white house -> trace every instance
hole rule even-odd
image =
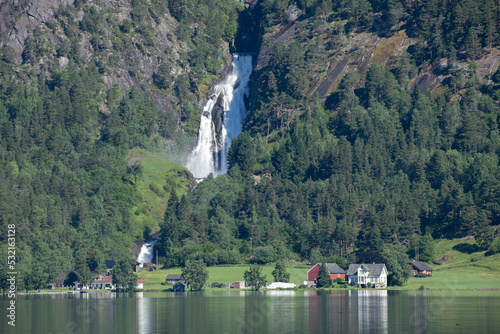
[[[146,281],[142,280],[137,280],[137,287],[135,288],[142,290],[144,287],[144,282]]]
[[[112,281],[112,275],[104,276],[106,275],[96,275],[95,278],[90,285],[90,289],[113,289],[116,287],[115,286]]]
[[[388,273],[385,264],[350,264],[347,272],[348,280],[349,284],[366,284],[371,283],[374,287],[379,288],[387,288],[387,277]]]
[[[88,285],[83,284],[85,283],[77,282],[79,281],[74,282],[74,287],[79,290],[82,289],[114,289],[116,288],[112,281],[112,275],[96,275],[93,281]]]

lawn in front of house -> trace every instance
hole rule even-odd
[[[232,283],[235,281],[244,281],[244,272],[249,269],[249,265],[232,265],[230,266],[216,266],[208,267],[209,275],[207,283]],[[167,290],[171,288],[171,284],[165,285],[160,284],[166,282],[166,276],[170,274],[182,274],[182,268],[170,268],[168,269],[159,269],[156,271],[147,271],[147,269],[142,269],[138,275],[140,279],[145,281],[144,286],[144,290]],[[290,282],[295,284],[298,286],[302,284],[307,277],[307,271],[311,268],[305,267],[287,267],[287,270],[290,275]],[[266,277],[267,281],[270,283],[274,281],[272,274],[275,265],[264,265],[262,268],[262,272]]]
[[[422,277],[424,278],[411,277],[407,283],[405,283],[403,287],[396,287],[394,288],[413,289],[418,289],[422,286],[426,289],[500,289],[500,272],[486,267],[470,265],[471,266],[466,266],[451,268],[435,270],[431,277]]]

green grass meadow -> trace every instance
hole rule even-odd
[[[486,251],[479,248],[472,237],[458,239],[444,239],[436,241],[435,257],[435,261],[443,264],[438,264],[431,262],[426,263],[434,270],[432,277],[417,278],[413,277],[401,288],[408,289],[419,289],[422,285],[426,289],[500,289],[500,254],[488,255]]]
[[[152,231],[157,230],[160,222],[162,221],[164,216],[171,190],[174,189],[179,197],[186,193],[189,187],[189,180],[185,177],[189,172],[181,166],[169,161],[164,158],[141,149],[133,149],[127,157],[127,161],[134,159],[141,159],[137,161],[143,168],[143,173],[137,180],[136,186],[141,197],[141,203],[132,209],[133,214],[136,216],[139,230],[143,230],[148,225]],[[131,182],[136,181],[132,178]]]
[[[209,275],[207,283],[231,283],[235,281],[244,281],[243,274],[250,267],[247,265],[235,265],[233,266],[218,266],[208,267]],[[145,268],[138,274],[140,279],[145,280],[144,287],[145,290],[167,290],[171,289],[171,285],[162,285],[161,283],[165,282],[167,274],[181,274],[183,268],[170,268],[168,269],[158,269],[160,270],[148,272]],[[311,268],[307,267],[288,267],[287,270],[290,274],[290,282],[300,286],[307,277],[307,271]],[[266,265],[262,267],[262,273],[265,275],[268,282],[274,282],[272,272],[274,269],[274,265]]]
[[[433,276],[421,278],[412,277],[402,286],[390,287],[390,289],[419,289],[422,285],[425,289],[438,290],[463,290],[486,289],[500,289],[500,254],[488,255],[486,251],[478,248],[473,238],[442,240],[436,241],[435,258],[440,264],[430,262],[426,263],[434,269]],[[231,283],[235,281],[242,281],[244,273],[249,267],[248,265],[208,266],[209,275],[208,283]],[[172,287],[162,284],[168,274],[181,274],[181,268],[171,268],[166,270],[160,269],[154,272],[142,271],[139,275],[141,279],[145,280],[145,290],[163,291]],[[300,266],[288,266],[287,270],[290,274],[290,282],[300,285],[307,279],[307,272],[311,267],[307,265]],[[262,273],[267,276],[268,282],[273,282],[272,272],[275,264],[262,265]]]

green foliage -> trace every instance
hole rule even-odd
[[[418,274],[414,277],[420,278],[424,278],[428,277],[428,275],[423,273],[419,273],[421,274]]]
[[[113,284],[115,284],[117,290],[128,291],[133,291],[136,287],[138,278],[136,274],[132,271],[132,267],[133,261],[127,260],[119,260],[113,268]]]
[[[185,267],[182,270],[182,275],[184,278],[191,291],[201,291],[203,288],[208,278],[208,272],[205,263],[201,260],[198,261],[193,260],[189,261],[186,261]]]
[[[28,34],[20,65],[12,48],[4,48],[0,62],[0,220],[2,228],[14,222],[25,239],[19,242],[21,288],[39,288],[63,272],[76,269],[84,281],[101,269],[103,259],[115,259],[126,253],[134,238],[161,225],[158,249],[167,267],[184,265],[190,260],[202,260],[208,265],[256,262],[265,263],[287,258],[344,264],[353,261],[353,250],[370,258],[382,257],[388,264],[392,285],[406,280],[398,267],[404,257],[392,244],[419,245],[422,259],[432,259],[432,237],[451,238],[473,235],[479,246],[495,251],[494,229],[500,213],[498,202],[500,195],[498,105],[499,70],[493,75],[491,88],[479,80],[475,63],[467,69],[448,68],[444,74],[451,79],[443,94],[423,95],[416,85],[410,93],[407,83],[419,73],[415,64],[441,57],[471,59],[498,45],[499,7],[492,0],[428,1],[297,1],[303,16],[295,22],[293,41],[263,45],[267,60],[252,76],[249,117],[243,134],[233,142],[229,156],[230,174],[202,181],[189,195],[177,198],[178,183],[150,178],[150,171],[142,172],[140,163],[127,168],[123,158],[132,147],[155,148],[155,138],[173,139],[192,136],[199,117],[197,99],[208,79],[221,69],[226,41],[231,47],[239,25],[253,24],[234,47],[244,49],[245,36],[253,33],[250,50],[258,45],[258,30],[274,33],[275,24],[288,25],[287,11],[293,0],[261,0],[253,13],[237,2],[205,0],[160,1],[133,0],[129,19],[116,26],[111,9],[77,0],[73,6],[61,6],[54,18]],[[422,40],[389,65],[390,71],[375,64],[368,69],[364,86],[357,72],[348,72],[325,103],[311,96],[334,48],[345,39],[345,32],[370,30],[390,34],[401,26]],[[115,87],[108,89],[102,76],[114,67],[119,68],[122,54],[131,55],[136,46],[142,55],[157,56],[153,81],[127,91]],[[183,43],[178,60],[172,51],[156,55],[153,28],[165,21],[168,12],[177,20],[177,31],[168,37],[171,43]],[[170,101],[186,131],[179,130],[175,113],[158,111],[152,97],[140,89],[149,87]],[[87,63],[80,46],[84,34],[88,38],[96,65]],[[69,65],[52,71],[52,54],[70,59]],[[127,57],[129,70],[144,84],[132,57]],[[64,31],[65,36],[54,46],[48,36]],[[434,235],[422,235],[428,227]]]
[[[277,262],[275,268],[272,273],[273,276],[275,281],[278,282],[289,282],[290,276],[290,275],[287,271],[285,266],[283,262]]]
[[[228,153],[228,168],[230,168],[237,165],[241,170],[250,173],[253,171],[253,167],[256,162],[256,151],[255,144],[252,138],[249,134],[244,132],[237,137],[232,143],[230,149]]]
[[[500,237],[496,237],[489,247],[489,253],[492,254],[500,253]]]
[[[419,258],[421,261],[428,262],[434,259],[435,245],[434,241],[431,235],[427,233],[421,237],[419,241]]]
[[[321,264],[320,268],[316,282],[316,286],[319,288],[327,288],[331,287],[333,282],[327,269],[326,268],[325,263]]]
[[[384,245],[380,254],[382,259],[385,264],[388,271],[388,285],[397,285],[401,286],[409,279],[410,273],[408,266],[409,259],[406,253],[406,249],[401,246],[387,244]]]
[[[347,283],[348,282],[344,280],[340,277],[338,277],[334,280],[333,281],[333,282],[341,285],[346,285]]]
[[[266,285],[267,281],[266,279],[266,275],[262,275],[262,268],[259,266],[255,265],[251,265],[248,270],[244,272],[244,279],[249,287],[251,287],[253,290],[258,291],[262,286]]]

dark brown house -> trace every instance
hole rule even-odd
[[[423,274],[428,275],[426,276],[432,275],[433,269],[428,266],[428,265],[421,261],[417,261],[413,260],[414,261],[408,263],[411,267],[411,271],[410,276],[415,276],[419,274]]]

